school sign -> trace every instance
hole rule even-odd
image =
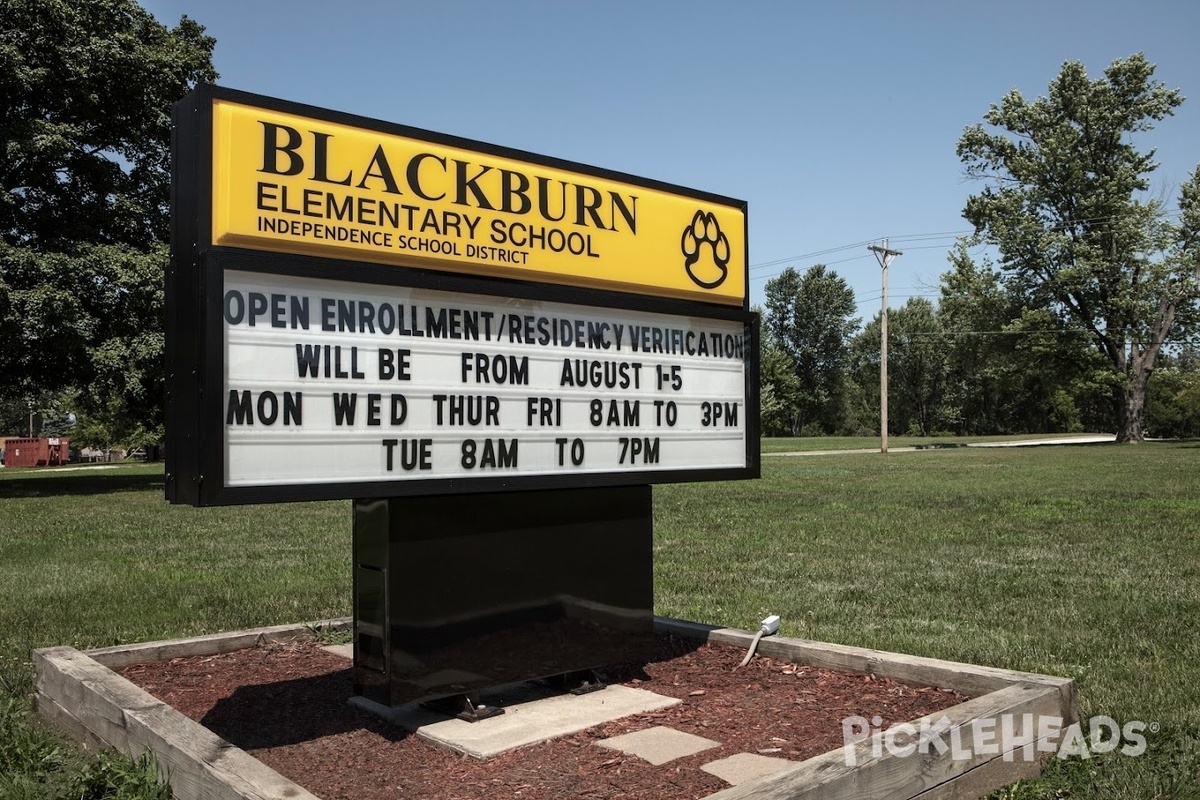
[[[758,476],[757,320],[748,310],[746,207],[740,201],[561,160],[215,87],[200,87],[177,106],[172,260],[168,276],[168,498],[195,505],[634,484]]]

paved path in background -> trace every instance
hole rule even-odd
[[[116,469],[116,465],[105,464],[103,465],[94,465],[67,467],[57,467],[59,466],[50,467],[50,471],[56,474],[59,473],[86,470],[93,470]],[[4,468],[6,465],[0,465],[0,468]],[[45,470],[45,466],[39,469]]]
[[[889,447],[888,453],[928,452],[966,447],[978,448],[1019,447],[1050,445],[1089,444],[1113,442],[1115,437],[1110,434],[1054,438],[948,444],[934,444],[918,446]],[[855,454],[879,453],[879,447],[854,449],[799,451],[762,453],[763,457],[786,457]]]

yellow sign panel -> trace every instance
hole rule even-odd
[[[484,275],[740,305],[744,304],[746,287],[745,207],[464,148],[214,99],[213,112],[212,244],[425,267]]]

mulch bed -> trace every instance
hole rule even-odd
[[[565,798],[700,798],[725,788],[727,783],[701,770],[701,765],[739,753],[756,753],[799,761],[843,746],[841,720],[847,716],[882,717],[884,726],[911,720],[964,702],[964,695],[934,687],[915,687],[885,678],[800,666],[760,656],[737,670],[745,650],[664,635],[657,638],[657,655],[652,662],[609,669],[605,679],[683,699],[682,705],[597,726],[581,733],[481,761],[435,747],[348,704],[353,689],[349,663],[312,642],[262,646],[223,655],[183,658],[121,669],[125,677],[324,800],[520,798],[524,800],[561,800]],[[722,746],[658,766],[594,744],[597,740],[662,725],[722,742]]]

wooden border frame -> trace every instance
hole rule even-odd
[[[317,630],[349,630],[350,618],[298,625],[289,625],[142,644],[124,645],[82,652],[68,646],[34,650],[37,710],[47,719],[90,748],[110,747],[132,755],[153,750],[178,800],[320,800],[315,796],[112,671],[129,665],[181,657],[225,653],[259,644],[312,638]],[[932,746],[907,757],[892,756],[882,745],[883,731],[853,746],[854,766],[849,765],[845,746],[798,763],[785,770],[717,792],[705,800],[780,800],[796,798],[908,798],[926,800],[977,797],[1018,780],[1039,775],[1044,756],[1061,734],[1056,729],[1051,736],[1033,742],[1034,759],[1015,750],[957,758]],[[798,664],[869,674],[959,691],[974,698],[923,720],[933,723],[948,720],[947,738],[958,736],[969,743],[977,722],[985,722],[993,733],[1000,730],[1000,718],[1053,717],[1065,726],[1078,721],[1075,684],[1069,679],[784,637],[763,638],[757,652]],[[749,632],[665,618],[655,618],[655,631],[748,648],[753,637]]]
[[[1034,759],[1028,760],[1015,752],[976,755],[957,761],[950,751],[941,754],[935,746],[907,757],[891,756],[882,745],[883,731],[854,746],[854,766],[849,766],[845,746],[801,762],[780,772],[711,794],[704,800],[758,800],[895,798],[937,800],[979,797],[1021,779],[1038,776],[1046,753],[1037,745],[1057,742],[1058,730],[1044,742],[1034,739]],[[774,636],[762,639],[758,653],[808,666],[877,675],[911,683],[955,690],[974,697],[956,706],[911,722],[935,724],[944,717],[951,723],[946,738],[957,735],[970,744],[976,722],[992,721],[991,730],[999,731],[1002,716],[1020,720],[1025,714],[1062,719],[1063,727],[1078,721],[1075,683],[1070,679],[841,645]],[[657,617],[656,631],[748,648],[753,636],[747,632]]]

